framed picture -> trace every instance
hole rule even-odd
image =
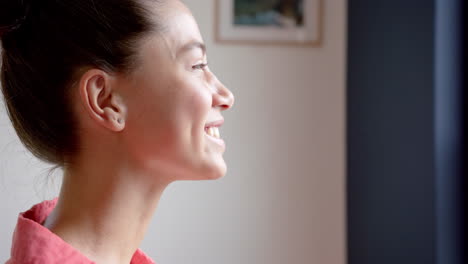
[[[322,36],[322,16],[323,0],[216,0],[216,9],[215,34],[217,42],[228,43],[269,44],[302,45],[306,45],[317,46],[321,44]]]

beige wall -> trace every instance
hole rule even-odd
[[[345,264],[345,26],[346,0],[325,0],[323,45],[318,48],[221,45],[213,42],[214,4],[212,0],[186,0],[198,21],[208,47],[208,55],[211,68],[236,96],[235,108],[225,114],[226,123],[220,132],[227,142],[226,160],[228,164],[228,175],[217,181],[193,182],[179,182],[170,186],[165,193],[142,246],[144,250],[160,264],[236,264],[240,263],[267,264],[300,263]],[[11,234],[19,211],[27,208],[34,202],[56,195],[56,186],[44,182],[46,166],[31,158],[18,143],[2,108],[0,112],[0,193],[2,216],[0,228],[0,260],[7,258]]]

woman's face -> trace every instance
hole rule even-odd
[[[123,91],[127,109],[124,133],[125,143],[129,153],[139,165],[154,172],[167,174],[173,180],[217,179],[226,173],[226,165],[222,156],[225,150],[224,142],[219,137],[218,131],[223,122],[222,111],[232,107],[234,96],[216,77],[206,65],[207,59],[202,37],[195,21],[189,10],[180,1],[167,1],[162,10],[157,10],[158,14],[164,14],[164,31],[156,33],[142,45],[140,52],[141,63],[135,73],[125,82],[127,86]]]

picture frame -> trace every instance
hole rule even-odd
[[[323,12],[323,0],[260,0],[256,1],[248,0],[215,0],[216,4],[215,9],[215,38],[216,42],[230,44],[249,44],[272,45],[290,45],[313,46],[320,46],[322,42]]]

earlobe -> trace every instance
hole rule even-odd
[[[82,77],[80,81],[80,86],[79,86],[81,102],[93,121],[105,128],[115,132],[119,132],[123,130],[125,126],[125,108],[117,93],[113,77],[101,70],[93,69],[86,72]]]

